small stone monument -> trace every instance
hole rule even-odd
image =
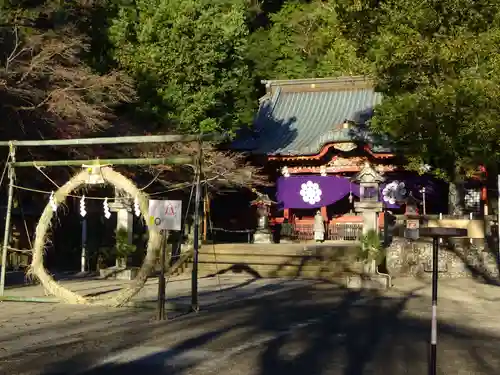
[[[267,194],[263,194],[256,191],[253,191],[258,195],[257,199],[253,200],[251,203],[251,205],[256,207],[257,211],[257,225],[256,230],[254,236],[254,243],[262,244],[263,243],[272,243],[272,237],[271,232],[269,226],[269,219],[270,208],[275,202],[270,199]]]

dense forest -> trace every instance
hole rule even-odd
[[[433,173],[451,182],[459,182],[474,172],[479,164],[484,165],[493,177],[498,171],[500,132],[498,121],[500,114],[500,3],[495,0],[328,0],[321,1],[243,0],[0,0],[0,109],[4,121],[0,129],[2,139],[41,138],[179,132],[183,133],[222,132],[233,135],[241,127],[250,126],[262,91],[260,80],[355,75],[370,75],[386,98],[370,124],[374,131],[388,133],[407,158],[409,167],[418,171],[422,164],[431,164]],[[243,160],[236,155],[211,153],[214,171],[232,170],[230,179],[238,184],[248,184],[250,174],[241,172]],[[135,149],[111,152],[154,153],[172,150]],[[79,152],[106,153],[110,150],[79,150]]]

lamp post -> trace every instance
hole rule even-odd
[[[419,191],[422,193],[423,209],[423,215],[426,215],[426,189],[425,187],[421,187],[423,188]]]
[[[440,238],[461,237],[467,236],[467,229],[430,227],[427,227],[418,229],[420,237],[429,237],[433,240],[432,263],[432,306],[431,329],[429,364],[428,375],[437,375],[437,304],[438,282],[438,262],[439,240]]]

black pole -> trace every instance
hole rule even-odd
[[[433,237],[432,270],[432,307],[431,330],[430,352],[429,371],[429,375],[436,375],[437,371],[437,304],[438,282],[438,258],[439,240],[438,236]]]
[[[165,269],[166,255],[167,235],[167,231],[163,229],[162,234],[162,245],[160,251],[160,271],[158,289],[158,307],[157,305],[158,320],[165,320],[165,292],[166,288],[165,279]]]
[[[193,312],[199,312],[198,291],[198,263],[199,241],[199,212],[201,197],[201,188],[200,183],[201,177],[202,155],[202,145],[200,141],[199,146],[199,151],[197,167],[196,172],[195,192],[194,215],[194,228],[193,251],[192,283],[191,307]]]

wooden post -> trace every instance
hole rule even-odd
[[[320,210],[324,220],[326,221],[324,222],[328,221],[327,211],[327,207],[326,206],[322,206]]]
[[[81,273],[85,273],[87,268],[87,218],[83,216],[82,220],[81,225],[82,223],[81,232]]]
[[[166,315],[165,312],[165,298],[166,284],[165,280],[166,266],[165,267],[166,259],[166,250],[168,235],[168,230],[162,230],[162,240],[160,252],[160,271],[158,289],[158,291],[157,320],[165,320]]]
[[[500,250],[500,173],[497,177],[497,222],[497,237],[498,247]]]
[[[487,186],[483,186],[481,189],[481,198],[483,202],[483,215],[486,216],[487,216],[489,212],[488,207],[488,197]]]
[[[208,229],[207,231],[210,211],[210,201],[208,196],[207,194],[204,200],[204,211],[203,234],[203,239],[206,243],[207,239],[207,237]]]
[[[72,146],[93,145],[116,144],[156,143],[168,143],[202,141],[222,141],[228,138],[226,134],[204,134],[202,135],[160,135],[138,136],[109,137],[97,138],[69,139],[46,140],[4,141],[0,142],[0,146],[29,147],[56,146]]]
[[[165,158],[141,158],[133,159],[135,158],[121,159],[98,159],[94,161],[96,164],[103,165],[158,165],[162,164],[173,165],[185,165],[195,162],[194,158],[187,156],[173,156]],[[49,167],[72,166],[79,166],[86,165],[93,162],[92,160],[57,160],[55,161],[34,161],[12,162],[11,165],[15,167]]]
[[[8,171],[9,182],[8,189],[8,195],[7,208],[5,220],[5,225],[3,242],[2,255],[2,260],[0,278],[0,296],[4,295],[5,286],[5,282],[7,262],[7,257],[10,234],[11,217],[13,201],[13,192],[14,186],[15,170],[11,163],[9,164]],[[15,148],[11,143],[10,145],[9,156],[11,161],[15,163]]]
[[[193,251],[193,263],[192,267],[191,290],[191,308],[193,312],[199,312],[198,291],[198,267],[199,245],[199,227],[201,195],[201,185],[202,163],[202,147],[201,142],[198,145],[198,159],[196,171],[195,199],[194,210],[194,228]]]

